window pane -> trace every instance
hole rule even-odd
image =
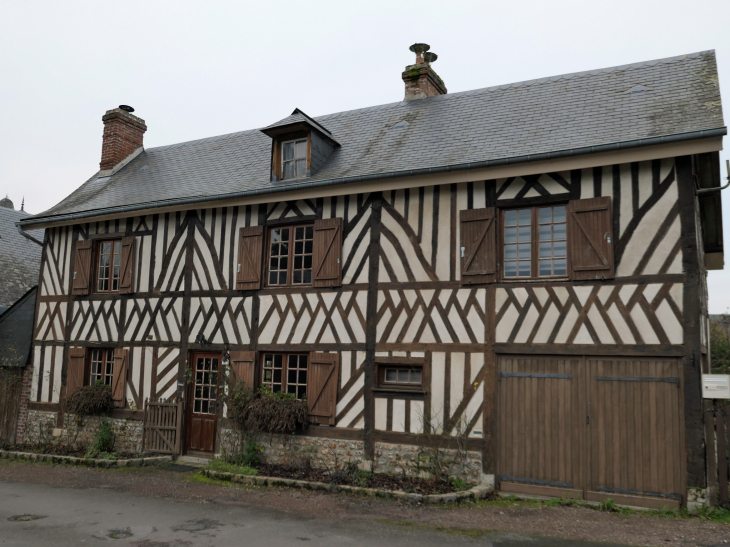
[[[306,385],[307,381],[307,370],[305,369],[301,369],[299,370],[298,381],[301,385],[302,384]]]
[[[300,240],[304,238],[304,228],[302,227],[297,227],[295,230],[295,240]]]
[[[270,369],[265,369],[264,372],[264,382],[271,382],[273,377],[273,371]]]
[[[300,140],[296,142],[296,158],[306,158],[307,150],[307,141],[305,138],[304,140]]]
[[[515,243],[517,240],[517,228],[513,227],[511,228],[506,228],[505,231],[505,243]]]
[[[539,209],[539,223],[550,223],[552,219],[551,217],[552,209],[553,208],[543,208]]]
[[[529,242],[531,239],[531,228],[528,226],[520,226],[518,229],[518,240],[521,242]]]
[[[279,277],[278,284],[281,285],[285,285],[287,281],[287,272],[285,271],[279,273]]]
[[[302,159],[304,160],[297,160],[296,163],[296,175],[297,177],[301,177],[306,176],[306,160]]]
[[[304,270],[303,273],[304,277],[302,282],[306,284],[311,283],[311,269],[307,270]]]
[[[313,228],[312,226],[308,226],[305,230],[305,235],[306,239],[313,239]]]
[[[296,369],[292,369],[290,368],[287,372],[287,383],[290,384],[296,384],[297,378],[297,371]]]
[[[515,260],[517,257],[517,245],[506,245],[505,248],[504,256],[505,260]]]
[[[566,221],[566,206],[558,206],[553,208],[553,221],[557,223]]]
[[[385,374],[385,378],[387,382],[396,382],[397,380],[397,370],[395,369],[386,369]]]
[[[531,221],[530,216],[531,209],[523,209],[518,211],[519,217],[519,224],[522,225],[530,225]]]
[[[296,243],[295,241],[295,246],[294,250],[295,254],[302,254],[304,249],[304,242],[302,241],[297,241]]]
[[[294,176],[294,162],[285,162],[283,166],[283,174],[282,178],[285,179],[293,178]]]
[[[301,284],[302,282],[302,272],[297,270],[293,271],[293,283],[296,284]]]
[[[521,260],[529,260],[531,256],[531,245],[521,244],[519,245],[518,246],[518,258]]]
[[[298,387],[294,384],[295,385],[287,385],[287,393],[292,394],[296,394],[296,387]]]
[[[506,262],[505,265],[505,277],[515,277],[517,274],[517,266],[516,262]]]
[[[294,158],[294,143],[290,142],[286,143],[284,143],[283,148],[283,160],[290,160]]]
[[[412,383],[421,384],[422,380],[422,370],[420,369],[413,369],[411,372],[411,381]]]
[[[274,285],[277,284],[278,274],[275,272],[271,272],[269,275],[269,283],[270,285]]]
[[[542,241],[547,241],[551,240],[552,236],[552,229],[551,231],[552,226],[550,224],[546,225],[539,225],[539,239]]]
[[[409,371],[406,369],[399,369],[398,372],[398,382],[401,383],[408,383],[409,375]]]
[[[275,355],[274,358],[274,367],[277,368],[282,368],[283,364],[283,356],[281,355]]]
[[[294,269],[301,269],[302,267],[303,261],[303,257],[299,256],[295,256],[294,259]]]
[[[297,389],[297,398],[300,399],[304,398],[306,395],[306,385],[299,385]]]
[[[280,369],[274,369],[274,383],[281,384],[282,378],[282,370]]]
[[[558,257],[566,257],[566,242],[564,241],[553,242],[553,256]]]
[[[302,266],[306,269],[311,269],[312,265],[312,256],[310,255],[305,255],[304,258],[304,266]]]
[[[554,275],[567,275],[567,270],[566,259],[554,259]]]
[[[289,257],[285,256],[279,259],[279,269],[282,270],[286,270],[288,267],[288,258]]]
[[[519,262],[519,276],[522,277],[529,277],[531,274],[531,267],[530,262],[525,261],[523,262]]]
[[[513,226],[517,224],[517,212],[514,210],[509,210],[505,212],[505,225],[509,226]]]
[[[566,239],[566,224],[554,224],[553,227],[553,235],[554,239],[558,240],[561,239]]]
[[[549,242],[540,242],[539,245],[539,258],[551,258],[552,254],[552,244]]]
[[[289,240],[289,234],[290,230],[287,228],[281,230],[281,240],[284,242],[288,242]]]
[[[312,254],[313,244],[313,242],[311,241],[306,241],[305,244],[305,248],[304,250],[305,254]]]
[[[540,275],[543,276],[548,276],[552,275],[551,267],[552,265],[552,261],[550,260],[540,260],[539,263],[539,267]]]

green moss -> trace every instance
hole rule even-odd
[[[250,476],[251,475],[255,475],[259,472],[251,467],[243,465],[238,465],[226,462],[224,460],[216,458],[212,460],[207,469],[218,472],[223,472],[237,474]]]
[[[408,78],[414,81],[419,79],[420,77],[421,71],[420,73],[420,68],[416,66],[413,66],[408,70],[407,75]]]

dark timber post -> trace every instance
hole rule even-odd
[[[683,294],[683,312],[685,339],[684,372],[684,400],[685,442],[687,467],[686,486],[706,487],[705,460],[705,450],[701,388],[701,355],[700,334],[701,292],[699,254],[697,246],[696,219],[696,198],[694,190],[693,169],[691,156],[683,156],[676,159],[679,208],[681,225],[681,240],[683,260],[683,269],[686,275]]]
[[[380,258],[380,246],[382,194],[374,196],[372,207],[369,253],[369,268],[366,319],[366,350],[364,392],[364,427],[365,431],[364,444],[364,459],[374,461],[375,449],[374,438],[373,434],[375,425],[373,390],[375,383],[375,354],[376,350],[378,282]]]

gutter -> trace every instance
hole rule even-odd
[[[548,160],[592,154],[692,140],[725,136],[727,132],[727,126],[713,129],[682,133],[666,136],[646,138],[601,145],[576,148],[544,153],[511,157],[499,159],[434,167],[339,178],[277,187],[205,196],[196,196],[99,209],[81,212],[41,217],[20,221],[17,225],[24,228],[33,225],[51,222],[64,222],[80,220],[103,215],[133,213],[137,211],[165,207],[171,207],[212,202],[268,194],[275,194],[296,190],[318,188],[353,183],[405,177],[463,171],[491,167]]]

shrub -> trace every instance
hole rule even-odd
[[[94,438],[87,451],[87,456],[93,458],[97,457],[101,454],[114,452],[115,436],[110,423],[107,417],[103,416],[100,421],[99,426]]]
[[[114,408],[114,403],[110,386],[101,384],[79,387],[65,399],[65,407],[67,412],[81,416],[95,416],[102,415],[110,411]]]
[[[290,434],[304,428],[308,423],[308,408],[305,400],[297,400],[293,394],[274,393],[265,386],[261,387],[258,392],[254,393],[240,381],[228,399],[232,418],[241,430],[246,432]]]

